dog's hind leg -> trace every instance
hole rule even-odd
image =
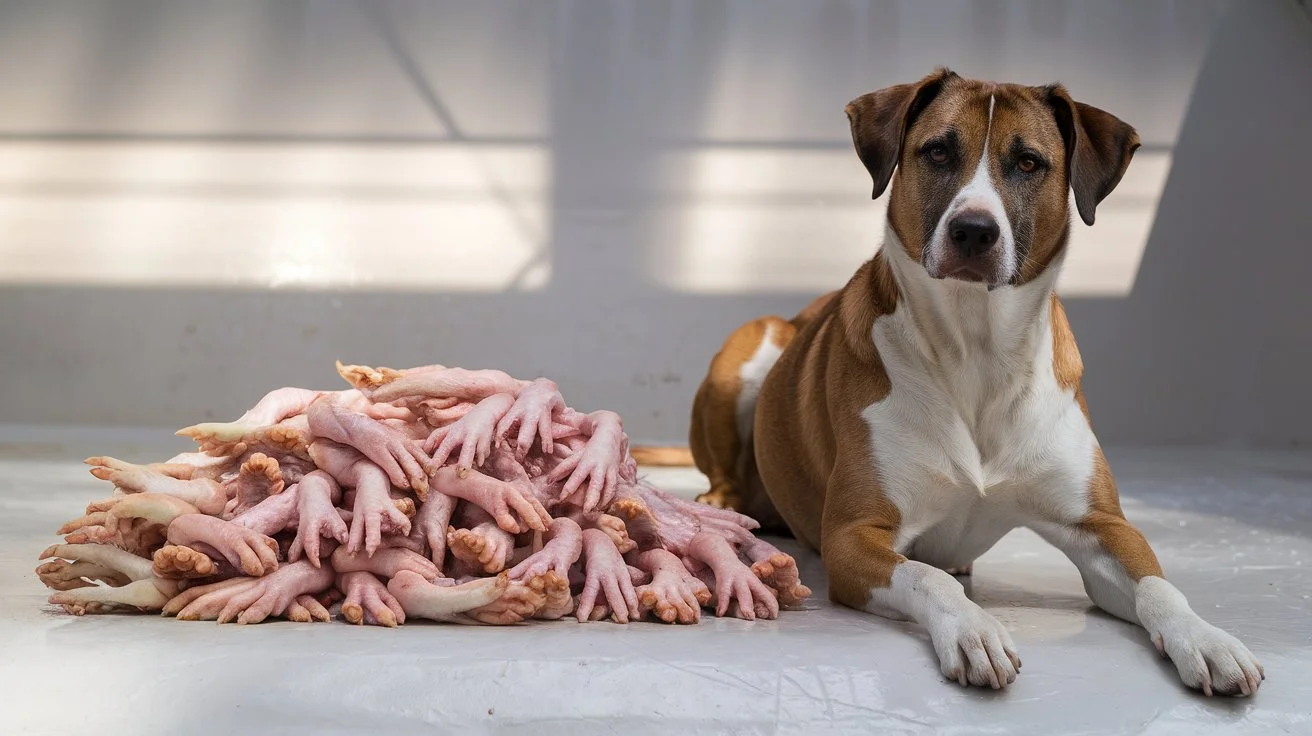
[[[778,317],[763,317],[745,324],[732,333],[711,362],[708,372],[695,397],[690,432],[690,448],[696,465],[710,480],[710,489],[696,500],[715,506],[745,512],[750,500],[749,491],[743,477],[743,453],[751,451],[751,435],[757,397],[762,381],[796,332],[794,325]]]

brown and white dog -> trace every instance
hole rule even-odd
[[[889,618],[912,618],[928,629],[944,675],[961,683],[1000,688],[1014,681],[1021,664],[1006,628],[967,596],[949,570],[964,570],[1011,529],[1027,526],[1067,555],[1078,567],[1091,600],[1107,612],[1141,626],[1175,665],[1184,684],[1210,694],[1252,695],[1265,675],[1244,644],[1200,618],[1164,575],[1144,536],[1124,519],[1112,474],[1091,426],[1081,387],[1082,361],[1054,287],[1069,239],[1069,191],[1083,222],[1092,226],[1096,207],[1118,184],[1140,142],[1135,130],[1109,113],[1073,100],[1061,85],[1034,87],[969,80],[944,68],[917,82],[862,95],[846,107],[857,154],[873,178],[876,199],[892,181],[884,245],[840,290],[817,299],[793,320],[764,317],[737,329],[714,358],[694,404],[690,442],[696,464],[713,484],[701,500],[751,513],[765,524],[783,522],[802,543],[822,553],[832,600]]]

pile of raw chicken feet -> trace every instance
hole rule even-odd
[[[143,466],[101,456],[87,459],[93,475],[112,484],[114,491],[58,530],[65,542],[46,549],[36,573],[54,592],[49,601],[76,615],[123,610],[156,611],[185,620],[256,623],[276,616],[300,622],[331,620],[334,605],[346,621],[392,627],[413,619],[489,624],[561,619],[698,623],[702,608],[746,619],[771,618],[811,594],[799,579],[795,560],[751,533],[757,524],[747,516],[672,496],[639,479],[618,414],[606,411],[580,413],[568,408],[553,381],[520,381],[500,371],[427,366],[406,370],[339,365],[338,372],[354,388],[338,391],[275,389],[235,422],[199,424],[177,432],[198,441],[200,451]]]

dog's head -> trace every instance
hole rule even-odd
[[[1116,187],[1140,144],[1136,130],[1109,113],[1073,100],[1061,85],[1035,87],[970,80],[943,68],[918,82],[894,86],[859,97],[846,107],[856,151],[873,179],[876,199],[893,181],[888,218],[909,258],[923,265],[931,277],[981,282],[989,287],[1025,283],[1043,271],[1065,244],[1069,228],[1068,191],[1073,190],[1078,212],[1085,223],[1092,226],[1096,206]]]

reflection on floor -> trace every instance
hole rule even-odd
[[[1203,616],[1242,638],[1264,663],[1269,678],[1256,700],[1206,700],[1185,691],[1139,630],[1092,610],[1073,567],[1029,532],[1015,531],[977,563],[967,591],[1010,629],[1025,661],[1021,678],[1004,694],[962,689],[941,679],[922,630],[829,605],[818,559],[801,553],[805,579],[817,592],[805,611],[785,613],[778,621],[753,623],[709,618],[699,627],[554,623],[508,629],[415,625],[389,630],[339,625],[275,623],[249,627],[177,622],[152,616],[69,617],[48,606],[32,568],[55,527],[103,491],[75,459],[84,449],[79,442],[0,446],[0,688],[0,733],[99,733],[370,732],[409,733],[501,731],[516,733],[827,733],[1312,733],[1312,584],[1312,456],[1221,451],[1111,451],[1129,515],[1153,542],[1166,570]],[[694,494],[704,480],[691,470],[651,469],[654,482]],[[155,459],[157,453],[126,447],[126,459]]]

